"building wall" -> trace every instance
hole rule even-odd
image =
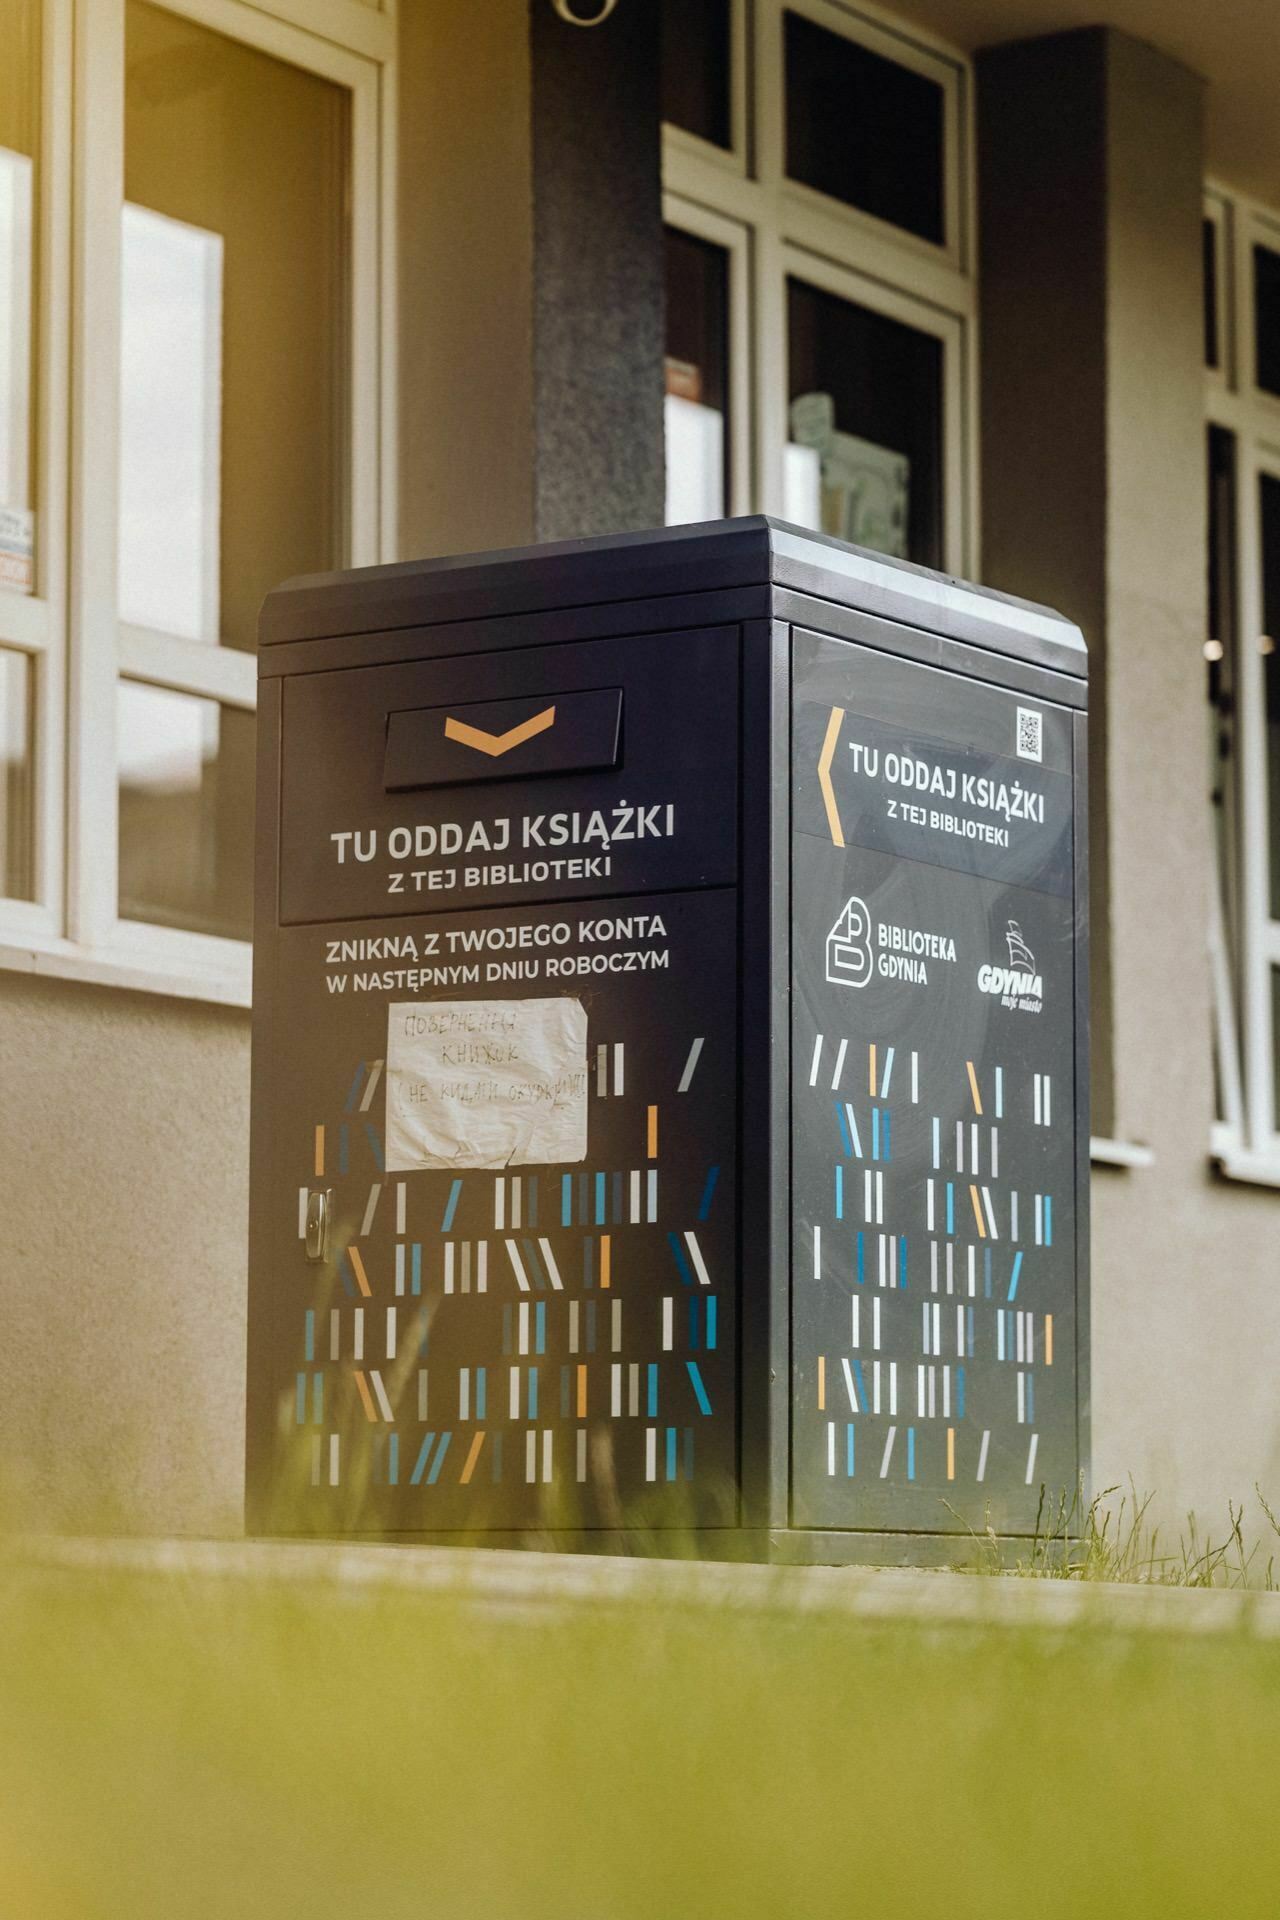
[[[199,1534],[239,1531],[242,1488],[248,1111],[248,1016],[240,1011],[8,973],[0,977],[0,1190],[0,1325],[0,1501],[21,1525]]]
[[[1214,1110],[1207,927],[1212,888],[1205,676],[1207,548],[1201,239],[1203,87],[1195,76],[1154,49],[1109,30],[1089,30],[999,49],[978,60],[983,171],[984,471],[985,573],[991,584],[1053,601],[1082,622],[1090,647],[1092,728],[1091,855],[1101,884],[1093,890],[1095,1132],[1150,1147],[1154,1164],[1129,1171],[1095,1167],[1093,1183],[1093,1483],[1134,1482],[1168,1524],[1193,1509],[1207,1523],[1280,1474],[1280,1410],[1265,1357],[1280,1351],[1276,1196],[1221,1182],[1209,1171],[1210,1128]]]

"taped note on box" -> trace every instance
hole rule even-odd
[[[392,1004],[388,1016],[386,1103],[386,1162],[388,1170],[487,1168],[581,1162],[587,1152],[587,1016],[580,1001],[568,996],[536,999]]]

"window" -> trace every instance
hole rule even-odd
[[[1205,217],[1214,239],[1206,249],[1207,346],[1210,630],[1205,644],[1211,724],[1210,787],[1214,808],[1217,875],[1212,934],[1218,1112],[1215,1147],[1227,1171],[1280,1184],[1280,218],[1237,198],[1213,193]]]
[[[379,428],[387,406],[391,268],[379,109],[394,48],[394,22],[378,10],[336,0],[321,36],[294,24],[306,11],[267,0],[92,0],[0,0],[7,61],[0,85],[0,963],[247,1003],[251,921],[256,615],[264,593],[285,575],[388,558],[390,451]],[[80,47],[72,86],[72,11]]]
[[[972,571],[976,552],[974,297],[970,208],[970,71],[961,56],[835,0],[737,0],[687,9],[668,0],[664,12],[668,520],[761,510],[893,555],[956,571]]]

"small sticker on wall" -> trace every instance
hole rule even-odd
[[[0,505],[0,586],[23,592],[32,592],[34,585],[34,513],[29,510]]]
[[[562,1164],[583,1161],[587,1150],[587,1016],[580,1000],[566,996],[536,999],[392,1004],[387,1015],[386,1156],[388,1171]]]

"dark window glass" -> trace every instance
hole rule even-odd
[[[1254,291],[1256,350],[1256,382],[1259,387],[1270,393],[1280,395],[1280,252],[1259,246],[1254,248]]]
[[[674,229],[665,230],[666,285],[666,521],[670,524],[718,518],[726,512],[729,443],[727,395],[728,379],[728,255],[723,248]]]
[[[0,650],[0,896],[28,900],[34,895],[33,770],[33,726],[32,671],[27,656],[12,650]]]
[[[787,454],[787,517],[889,554],[938,568],[943,560],[942,435],[943,348],[938,338],[796,280],[788,281],[790,427]]]
[[[1260,498],[1263,574],[1263,633],[1259,640],[1263,655],[1266,702],[1268,775],[1268,821],[1271,917],[1280,919],[1280,652],[1276,651],[1280,635],[1280,479],[1264,474],[1260,482]]]
[[[1220,366],[1218,330],[1218,264],[1217,227],[1214,221],[1207,219],[1202,222],[1204,326],[1205,361],[1209,368],[1216,369]]]
[[[1236,518],[1236,453],[1234,436],[1224,428],[1210,427],[1208,438],[1209,563],[1208,591],[1209,625],[1205,649],[1209,700],[1208,777],[1212,808],[1217,887],[1228,969],[1234,977],[1239,894],[1236,775],[1236,652],[1237,614],[1235,560]],[[1227,1118],[1229,1111],[1224,1082],[1226,1064],[1215,1052],[1218,1118]]]
[[[727,150],[732,145],[731,100],[731,0],[662,0],[661,94],[663,119]]]
[[[937,244],[944,241],[944,99],[941,85],[795,13],[786,14],[786,164],[789,177]]]

